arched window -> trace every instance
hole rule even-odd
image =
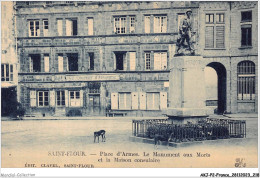
[[[255,98],[255,65],[253,62],[249,61],[243,61],[239,63],[238,64],[237,68],[238,74],[238,100],[254,100]]]

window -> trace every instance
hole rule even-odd
[[[13,66],[14,65],[10,64],[10,81],[13,81]]]
[[[73,36],[77,35],[77,20],[75,19],[66,19],[65,23],[66,25],[66,36]]]
[[[214,23],[214,14],[206,14],[206,23]]]
[[[57,19],[57,28],[58,36],[62,36],[63,34],[63,20],[61,19]]]
[[[30,72],[41,72],[41,58],[40,54],[33,54],[29,56],[30,68]]]
[[[68,67],[69,71],[78,71],[78,54],[76,53],[68,53],[67,55],[68,63]]]
[[[100,89],[101,83],[99,82],[89,82],[89,86],[88,84],[89,90],[89,94],[100,94]]]
[[[243,11],[245,12],[241,12],[241,46],[252,46],[252,11]]]
[[[56,91],[56,105],[59,106],[65,106],[65,91]]]
[[[94,53],[92,52],[93,53],[89,53],[89,70],[94,70]]]
[[[126,52],[115,52],[116,64],[116,70],[127,70],[127,63],[126,56]]]
[[[252,11],[243,11],[245,12],[241,12],[241,21],[244,22],[252,22]]]
[[[81,105],[80,96],[80,91],[70,91],[70,106],[75,107],[79,107]]]
[[[88,35],[93,35],[93,18],[88,18]]]
[[[150,33],[150,16],[145,16],[145,20],[144,18],[145,24],[145,33]]]
[[[206,14],[206,22],[205,31],[205,48],[225,48],[225,30],[224,17],[224,13],[217,13],[215,14]]]
[[[10,64],[1,64],[1,81],[13,81],[13,66],[12,64],[8,65]]]
[[[49,72],[49,56],[50,55],[46,54],[44,56],[44,72]]]
[[[244,46],[252,46],[252,27],[249,23],[248,25],[242,25],[241,28],[241,45]]]
[[[64,63],[63,54],[58,54],[58,72],[63,72],[64,70]]]
[[[135,16],[130,16],[130,33],[134,33],[135,31]]]
[[[119,109],[122,110],[130,110],[131,108],[131,93],[119,93]]]
[[[147,110],[159,110],[160,100],[160,93],[147,93]]]
[[[166,33],[167,31],[167,16],[154,16],[154,33]]]
[[[40,107],[49,106],[49,92],[47,91],[39,91],[38,94],[38,106]]]
[[[167,53],[165,52],[155,52],[154,55],[154,70],[166,70],[167,68]]]
[[[40,36],[40,35],[39,20],[30,20],[29,23],[29,37],[36,37]]]
[[[134,71],[136,67],[136,52],[129,52],[129,56],[130,62],[129,60],[130,66],[130,70]]]
[[[151,68],[151,53],[145,53],[145,68],[146,70],[150,70]]]
[[[218,13],[220,14],[216,14],[216,22],[219,23],[224,23],[224,14],[222,13]]]
[[[239,63],[238,64],[237,68],[238,72],[238,93],[238,100],[254,100],[255,98],[255,65],[253,62],[249,61],[243,61]]]
[[[115,34],[119,34],[134,33],[135,31],[135,27],[136,17],[132,15],[128,16],[118,16],[114,17],[114,32]]]
[[[125,34],[126,32],[126,17],[114,17],[114,32],[117,34]]]
[[[49,30],[49,25],[48,20],[43,20],[43,34],[44,36],[48,36]]]
[[[94,112],[99,113],[100,111],[100,95],[93,94],[95,95],[90,94],[89,97],[89,102],[88,100],[90,110],[92,111],[89,111],[93,113]]]
[[[90,88],[89,91],[90,94],[100,94],[100,88]]]

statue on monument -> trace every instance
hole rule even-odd
[[[192,32],[192,22],[191,18],[192,10],[190,9],[189,8],[186,12],[186,17],[181,21],[179,29],[179,36],[177,40],[177,55],[185,55],[185,53],[181,50],[183,52],[180,52],[180,49],[186,49],[189,51],[189,55],[195,55],[195,51],[192,45],[192,41],[191,39],[196,33],[197,32]],[[186,40],[186,45],[185,43]]]

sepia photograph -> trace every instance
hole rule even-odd
[[[33,170],[40,168],[50,168],[54,170],[66,170],[58,168],[84,168],[82,170],[97,170],[85,168],[187,168],[178,173],[173,171],[167,176],[189,175],[190,168],[232,168],[233,172],[203,170],[193,175],[200,177],[259,177],[258,160],[258,1],[1,1],[1,169],[1,177],[34,177],[46,175],[42,173],[34,174]],[[18,173],[6,168],[27,168]],[[97,175],[105,169],[101,169]]]

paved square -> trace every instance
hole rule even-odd
[[[34,164],[38,167],[48,166],[52,164],[56,164],[56,166],[63,167],[68,164],[90,164],[96,167],[235,167],[236,159],[245,159],[246,167],[257,167],[257,118],[253,117],[245,118],[237,118],[247,120],[247,138],[243,139],[221,140],[205,142],[204,144],[178,148],[168,148],[165,146],[160,146],[156,149],[150,144],[130,142],[128,137],[132,135],[132,118],[124,118],[83,120],[32,120],[10,121],[2,121],[2,167],[25,167],[25,164]],[[93,132],[102,129],[106,130],[106,142],[94,143],[94,139]],[[165,154],[179,154],[179,157],[171,157],[157,156]],[[144,157],[145,153],[150,155]],[[145,160],[150,163],[141,162]],[[61,154],[66,152],[66,156]],[[200,157],[197,155],[206,155]]]

